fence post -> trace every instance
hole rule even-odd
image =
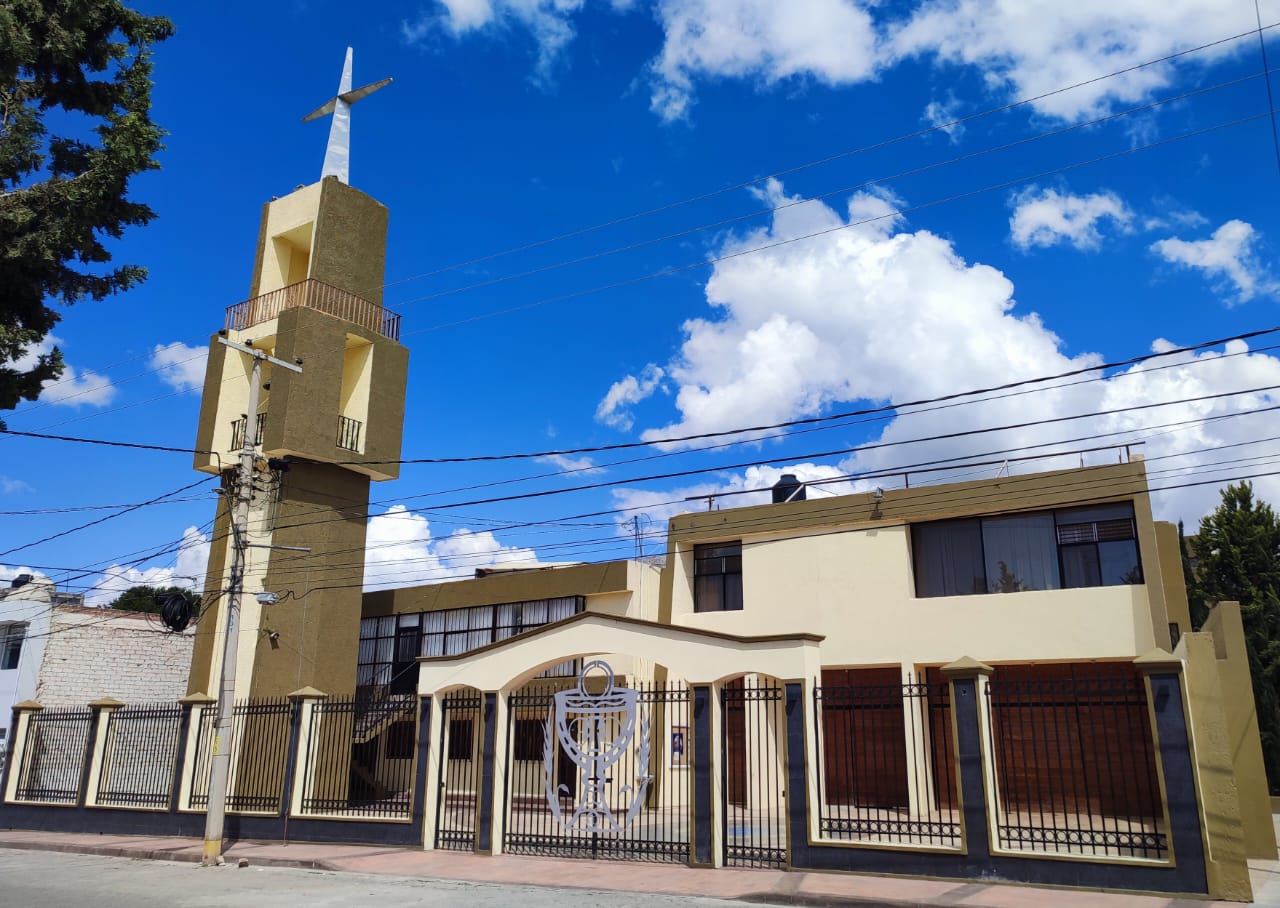
[[[711,685],[693,685],[692,690],[693,782],[691,866],[708,866],[714,863],[713,836],[714,809],[712,795],[713,740],[711,726],[711,712],[712,690]]]
[[[986,678],[992,674],[993,668],[969,657],[963,657],[939,669],[950,684],[957,772],[957,786],[962,804],[961,831],[964,853],[974,860],[984,861],[990,858],[990,823],[989,804],[995,801],[996,791],[992,775],[992,761],[983,757],[990,721],[983,693]]]
[[[100,786],[110,721],[113,712],[125,706],[123,702],[111,697],[103,697],[88,704],[94,715],[87,743],[87,753],[81,785],[80,806],[97,806],[98,794]]]
[[[484,692],[482,710],[483,731],[481,756],[482,763],[479,787],[479,801],[477,813],[476,853],[493,853],[493,829],[496,775],[495,769],[498,710],[497,706],[498,694],[494,692]]]
[[[411,809],[411,821],[420,832],[424,846],[428,838],[426,817],[427,811],[429,777],[428,773],[429,759],[429,749],[431,744],[432,696],[418,694],[418,712],[417,735]]]
[[[12,709],[11,739],[9,743],[9,754],[5,764],[6,784],[3,794],[3,801],[12,802],[16,800],[16,792],[20,782],[21,768],[25,762],[26,754],[29,743],[29,730],[32,715],[44,709],[44,705],[32,700],[28,700],[15,704]]]
[[[169,812],[174,813],[184,809],[189,809],[190,793],[194,777],[195,760],[197,748],[191,744],[198,738],[198,723],[192,721],[197,708],[216,702],[205,693],[188,694],[178,701],[182,711],[170,801]]]
[[[1134,660],[1134,667],[1144,675],[1150,719],[1158,756],[1157,771],[1162,784],[1173,863],[1185,874],[1200,874],[1208,893],[1216,899],[1252,901],[1252,893],[1247,863],[1241,845],[1238,805],[1225,732],[1215,735],[1203,718],[1197,724],[1196,747],[1192,746],[1184,696],[1184,679],[1191,697],[1193,677],[1185,677],[1182,660],[1158,648]],[[1205,809],[1205,827],[1211,839],[1207,844],[1202,837],[1200,801],[1197,795],[1197,775],[1207,802],[1215,809]],[[1206,664],[1212,674],[1208,681],[1217,682],[1217,668],[1211,639],[1206,641]],[[1215,829],[1235,808],[1226,835],[1213,842]],[[1220,704],[1214,699],[1215,719],[1221,721]],[[1187,652],[1194,657],[1195,642],[1188,640]]]
[[[329,695],[312,687],[305,687],[289,694],[288,699],[293,705],[289,743],[289,752],[286,760],[283,797],[283,815],[286,822],[285,833],[287,839],[287,817],[302,815],[307,785],[311,780],[307,771],[315,762],[316,739],[313,718],[316,706],[321,701],[327,699]]]

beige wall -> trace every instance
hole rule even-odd
[[[1019,509],[1062,507],[1103,497],[1134,501],[1143,568],[1148,578],[1160,575],[1163,563],[1147,503],[1141,463],[888,492],[878,506],[869,494],[687,515],[673,519],[667,569],[670,583],[669,620],[674,624],[741,635],[804,631],[825,636],[821,652],[823,665],[943,664],[964,654],[988,662],[1131,658],[1168,643],[1162,585],[1157,596],[1152,584],[933,598],[915,597],[910,528],[911,521],[999,513],[1016,503]],[[693,545],[731,539],[743,540],[743,610],[695,614],[693,602]]]

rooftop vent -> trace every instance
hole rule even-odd
[[[783,503],[791,501],[802,501],[806,499],[806,490],[804,484],[800,482],[795,474],[783,474],[779,480],[772,488],[772,497],[773,503]]]

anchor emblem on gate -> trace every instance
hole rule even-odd
[[[607,663],[596,659],[584,665],[575,688],[555,693],[553,706],[544,728],[544,785],[550,810],[557,821],[567,829],[582,832],[622,832],[641,810],[646,790],[653,777],[647,773],[650,753],[650,720],[647,709],[640,713],[637,690],[614,686],[614,673]],[[579,769],[578,799],[572,814],[565,817],[560,798],[570,794],[567,786],[555,784],[555,756],[562,748]],[[620,822],[610,802],[610,788],[620,761],[635,743],[637,774],[633,780],[614,788],[613,795],[619,803],[630,799]],[[604,690],[597,695],[586,691],[587,675],[598,670],[604,674]]]

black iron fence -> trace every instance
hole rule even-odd
[[[150,704],[111,710],[107,722],[105,744],[99,771],[96,800],[98,804],[118,806],[167,808],[171,799],[183,710],[180,705]]]
[[[721,690],[722,714],[721,734],[723,777],[724,860],[728,866],[785,867],[787,856],[786,846],[783,759],[782,753],[785,737],[782,709],[783,690],[779,682],[759,676],[754,679],[737,679],[726,684]]]
[[[989,750],[995,762],[998,803],[996,826],[999,847],[1012,850],[1110,857],[1168,858],[1169,845],[1144,681],[1128,663],[1071,666],[1001,666],[986,686],[991,719]]]
[[[292,706],[287,699],[241,700],[234,705],[230,741],[219,741],[219,748],[230,748],[231,771],[228,780],[227,811],[232,812],[255,813],[279,813],[287,761]],[[189,806],[199,810],[207,807],[215,731],[216,711],[211,706],[201,712]]]
[[[482,699],[479,692],[456,692],[442,699],[442,718],[443,738],[440,752],[437,812],[434,843],[436,848],[471,851],[476,843],[477,803],[481,779]]]
[[[410,820],[417,737],[417,695],[392,695],[376,700],[350,698],[318,700],[312,704],[308,726],[308,751],[303,780],[302,812],[313,815],[390,820]]]
[[[338,416],[336,442],[338,448],[354,452],[360,452],[360,440],[362,425],[360,421],[342,415]]]
[[[86,708],[49,708],[29,714],[25,744],[21,763],[13,769],[19,774],[15,795],[17,800],[61,804],[75,804],[78,800],[88,742],[93,726],[93,711]]]
[[[528,688],[509,698],[504,850],[512,853],[675,862],[686,862],[689,856],[691,779],[693,760],[688,687],[683,682],[632,684],[638,695],[634,726],[627,730],[624,716],[568,711],[563,715],[555,715],[555,693],[565,687]]]
[[[902,683],[896,667],[886,674],[880,670],[826,672],[823,685],[814,688],[818,770],[819,832],[822,837],[842,841],[902,844],[958,848],[961,844],[960,804],[956,795],[956,778],[949,683],[941,681]]]

